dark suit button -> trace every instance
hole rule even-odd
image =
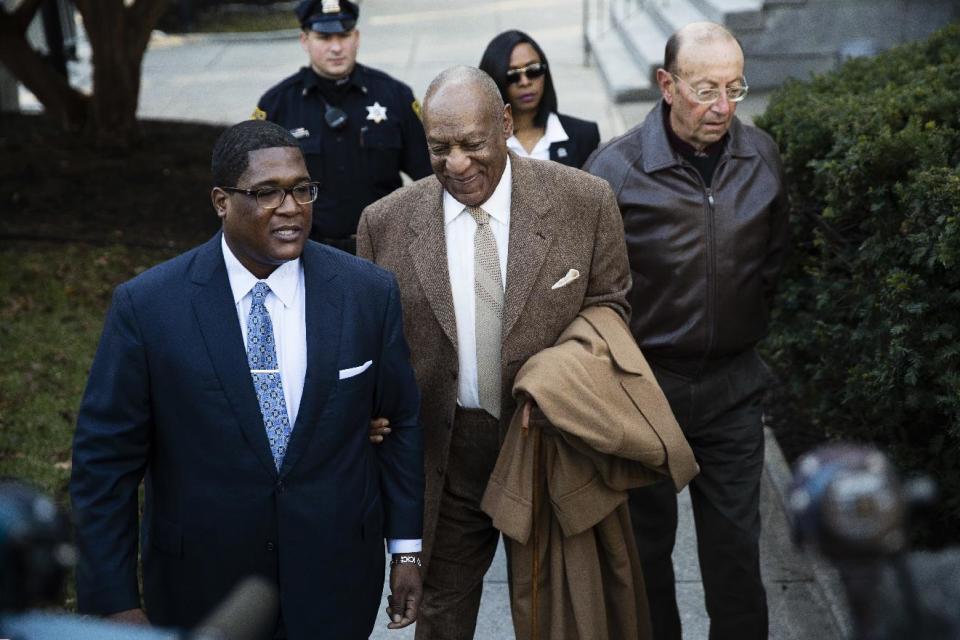
[[[285,487],[282,481],[278,481],[276,484],[275,488],[277,493],[281,493],[281,494],[285,491]]]
[[[436,468],[437,474],[442,476],[444,473],[444,469],[441,465]]]
[[[267,541],[265,547],[268,552],[273,552],[275,549],[275,545],[273,541]]]

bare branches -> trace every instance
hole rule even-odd
[[[93,53],[93,94],[88,97],[78,91],[39,53],[31,47],[26,37],[27,28],[44,0],[22,0],[14,10],[0,9],[0,61],[37,97],[48,113],[59,118],[69,128],[88,127],[99,136],[121,144],[137,138],[136,114],[140,83],[141,65],[153,28],[169,5],[168,0],[75,0],[76,7],[83,20]]]
[[[11,21],[11,26],[16,33],[24,33],[35,15],[39,9],[44,0],[22,0],[16,8],[11,13],[4,9],[0,8],[0,18],[5,19],[9,17]]]
[[[23,36],[27,29],[31,20],[38,10],[43,0],[24,0],[21,4],[11,11],[6,9],[4,5],[0,2],[0,36],[4,39],[13,38]]]
[[[128,36],[127,40],[128,52],[132,59],[135,55],[137,61],[141,59],[147,47],[153,29],[169,5],[169,0],[137,0],[134,4],[127,8],[127,18],[126,22]]]
[[[59,119],[69,129],[80,128],[84,123],[89,99],[71,86],[66,79],[42,56],[30,46],[24,33],[14,36],[0,38],[0,60],[19,81],[36,96],[50,114]]]

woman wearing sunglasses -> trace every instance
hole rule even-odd
[[[556,93],[545,54],[536,42],[525,33],[515,29],[498,34],[488,45],[482,57],[479,68],[491,76],[498,86],[504,102],[511,105],[515,132],[507,142],[509,149],[522,156],[554,160],[579,169],[600,142],[599,130],[596,123],[557,113]]]

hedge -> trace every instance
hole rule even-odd
[[[784,385],[784,413],[789,416],[789,429],[817,429],[829,438],[876,443],[891,455],[904,472],[922,471],[931,474],[941,487],[941,501],[922,539],[932,545],[960,541],[960,24],[941,29],[927,41],[903,46],[872,58],[851,60],[836,71],[805,82],[790,81],[775,93],[757,124],[772,135],[781,149],[792,202],[793,252],[785,269],[765,351]]]

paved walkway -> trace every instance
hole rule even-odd
[[[421,98],[430,80],[441,70],[456,63],[476,65],[487,42],[503,29],[518,28],[529,32],[547,52],[563,112],[597,121],[604,139],[620,133],[640,120],[652,104],[617,106],[608,101],[598,72],[583,63],[581,20],[582,0],[410,0],[402,3],[388,0],[363,0],[359,27],[361,32],[360,61],[405,80]],[[144,61],[140,113],[141,117],[231,123],[247,118],[264,90],[306,62],[294,32],[232,36],[165,36],[157,33]],[[832,581],[815,579],[823,570],[795,552],[789,539],[782,498],[789,472],[771,435],[768,439],[768,459],[761,498],[763,529],[762,543],[763,567],[771,613],[771,638],[778,640],[832,640],[849,634]],[[699,640],[708,637],[688,493],[681,493],[682,508],[678,542],[674,555],[685,640]],[[485,582],[477,639],[513,639],[507,592],[505,564],[502,548]],[[385,614],[378,623],[373,638],[412,639],[412,631],[387,632]],[[764,109],[766,98],[750,96],[738,112],[747,119]],[[89,78],[88,66],[78,65],[72,71],[82,84]],[[28,95],[21,102],[29,109]]]

